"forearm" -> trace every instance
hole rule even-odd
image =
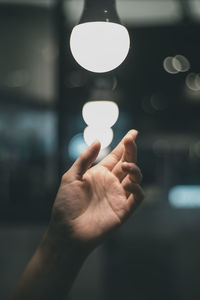
[[[79,271],[83,263],[87,256],[79,247],[72,246],[65,241],[65,242],[53,240],[47,232],[41,243],[28,265],[18,283],[12,295],[9,300],[48,300],[62,300],[66,298]]]

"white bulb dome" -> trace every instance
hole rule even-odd
[[[130,39],[129,34],[126,28],[122,25],[116,23],[108,22],[89,22],[85,23],[81,23],[73,28],[70,40],[70,45],[71,51],[75,59],[81,66],[87,70],[98,73],[108,72],[118,67],[125,59],[129,51],[130,45]]]
[[[82,115],[84,120],[87,125],[95,127],[101,127],[99,126],[108,127],[112,127],[116,122],[118,118],[119,114],[119,110],[118,106],[115,102],[111,101],[92,101],[85,103],[82,110]]]
[[[84,133],[84,139],[86,143],[86,144],[91,145],[95,140],[99,140],[101,143],[101,149],[103,149],[109,146],[111,143],[113,139],[113,131],[111,128],[97,127],[95,127],[89,126],[85,128]]]

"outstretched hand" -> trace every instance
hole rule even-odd
[[[9,300],[24,300],[65,299],[68,294],[77,275],[85,259],[92,249],[105,238],[108,233],[123,223],[126,218],[136,209],[143,199],[143,192],[139,184],[142,177],[140,170],[136,165],[137,155],[137,151],[135,141],[137,135],[137,131],[131,130],[108,156],[99,163],[92,167],[91,166],[96,159],[100,150],[100,144],[98,141],[94,143],[79,157],[68,171],[63,176],[52,211],[52,215],[48,229],[35,253],[26,268]]]
[[[91,166],[96,159],[100,150],[100,142],[96,141],[79,157],[68,171],[63,175],[62,180],[53,208],[50,226],[57,235],[62,235],[62,239],[66,239],[74,243],[81,243],[84,245],[92,245],[96,246],[110,231],[122,224],[129,215],[134,212],[143,199],[144,196],[140,184],[142,177],[140,170],[136,165],[137,155],[137,150],[135,142],[137,131],[131,129],[127,134],[113,151],[99,163],[92,167]]]
[[[142,178],[141,172],[136,165],[137,155],[137,150],[135,142],[137,131],[131,130],[127,134],[113,151],[99,163],[92,167],[91,166],[96,159],[100,150],[100,142],[95,142],[79,157],[68,171],[63,176],[52,211],[52,215],[48,229],[34,255],[27,266],[9,300],[24,300],[65,299],[68,294],[77,275],[85,259],[92,249],[100,243],[106,236],[110,232],[124,222],[125,219],[136,209],[143,199],[143,192],[139,184]]]

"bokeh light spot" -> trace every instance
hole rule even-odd
[[[170,73],[171,74],[177,74],[178,72],[176,68],[174,68],[173,63],[173,57],[169,56],[170,57],[167,57],[164,59],[163,66],[166,72]]]
[[[185,56],[181,55],[176,55],[172,60],[172,64],[175,69],[179,72],[187,72],[190,68],[190,63],[189,61]]]
[[[75,160],[79,157],[79,155],[85,151],[88,147],[84,140],[83,135],[82,133],[77,133],[70,141],[68,147],[68,151],[70,159]]]

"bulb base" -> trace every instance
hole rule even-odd
[[[84,9],[79,24],[89,22],[99,21],[108,22],[118,23],[121,24],[120,19],[117,13],[116,6],[116,1],[114,0],[96,0],[98,1],[92,0],[85,0]]]

